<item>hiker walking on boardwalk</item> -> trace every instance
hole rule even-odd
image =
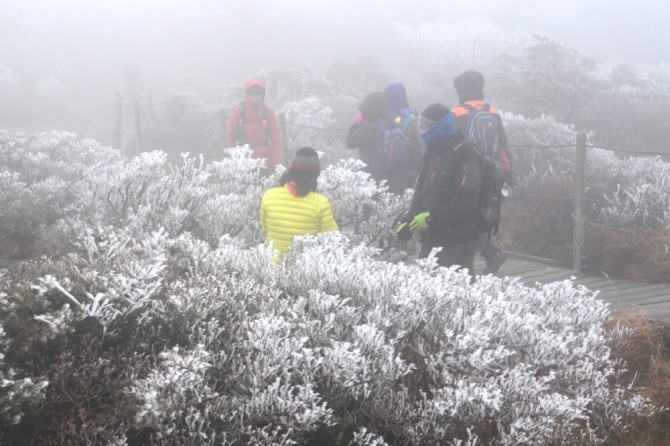
[[[414,195],[408,212],[404,221],[396,231],[401,239],[407,239],[417,232],[421,234],[421,248],[419,257],[426,258],[435,247],[443,248],[437,255],[438,265],[447,267],[455,265],[468,269],[471,275],[474,275],[474,257],[480,232],[477,215],[482,177],[482,165],[481,156],[475,146],[467,141],[456,125],[455,117],[445,104],[436,103],[427,107],[419,116],[419,124],[426,149],[421,170],[414,189]]]
[[[497,109],[484,101],[484,77],[479,71],[467,70],[454,79],[454,86],[459,98],[459,105],[452,108],[452,112],[455,116],[457,126],[463,133],[468,141],[476,145],[483,155],[488,156],[496,162],[501,170],[503,177],[508,188],[513,187],[513,179],[511,159],[507,146],[507,140],[501,117]],[[492,243],[490,234],[483,233],[478,242],[478,246],[486,263],[484,274],[495,273],[508,257],[501,250]]]

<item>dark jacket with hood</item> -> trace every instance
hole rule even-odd
[[[346,140],[346,146],[351,149],[360,149],[360,159],[369,164],[374,161],[381,148],[380,133],[380,127],[379,123],[389,118],[390,110],[385,96],[382,91],[371,93],[364,98],[359,107],[361,117],[354,122],[350,128]]]
[[[427,147],[422,168],[414,190],[414,194],[408,215],[408,221],[420,213],[426,211],[430,212],[430,220],[428,228],[422,233],[422,243],[432,246],[445,246],[458,243],[475,242],[479,237],[480,233],[477,221],[477,214],[481,185],[482,161],[476,147],[466,141],[464,135],[456,128],[454,115],[450,113],[441,119],[427,132],[422,135]]]

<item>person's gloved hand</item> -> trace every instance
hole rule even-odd
[[[358,112],[355,116],[355,121],[361,124],[364,124],[365,122],[365,120],[362,113],[360,112]]]
[[[410,223],[409,226],[410,231],[415,232],[421,232],[425,230],[429,227],[430,214],[426,211],[416,215]]]

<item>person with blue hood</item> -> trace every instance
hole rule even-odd
[[[421,243],[420,258],[426,258],[434,248],[443,248],[435,255],[440,266],[448,267],[456,265],[467,269],[474,278],[474,258],[480,233],[477,219],[478,203],[482,181],[482,160],[476,147],[468,142],[456,125],[456,119],[447,106],[441,103],[436,103],[428,106],[419,117],[421,136],[426,146],[422,168],[416,183],[410,207],[405,219],[396,231],[400,239],[409,239],[413,233],[420,233]]]
[[[416,110],[410,107],[408,100],[405,86],[399,82],[395,82],[387,85],[384,90],[391,113],[390,118],[394,125],[398,125],[402,130],[405,137],[405,143],[409,152],[407,166],[405,172],[405,187],[412,188],[421,167],[421,162],[425,149],[420,133],[418,122],[418,114]]]

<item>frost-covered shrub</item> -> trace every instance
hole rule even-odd
[[[640,241],[647,235],[658,234],[661,241],[661,233],[668,223],[670,205],[667,186],[668,164],[657,157],[621,156],[615,152],[595,148],[588,144],[586,159],[586,194],[585,198],[587,257],[591,267],[602,267],[612,272],[621,273],[634,267],[635,262],[657,266],[648,270],[651,277],[661,277],[668,270],[666,264],[669,260],[663,249],[656,249],[652,243],[621,243],[620,239],[630,239],[633,234],[640,234]],[[571,250],[574,204],[573,199],[576,134],[572,127],[558,123],[549,115],[535,120],[505,112],[504,119],[511,150],[516,183],[512,198],[505,203],[501,236],[512,249],[569,262],[572,254]],[[616,268],[610,269],[612,259],[617,259]]]
[[[0,324],[7,330],[5,354],[0,368],[9,381],[30,378],[32,383],[48,382],[40,405],[19,423],[22,431],[34,431],[35,441],[45,443],[150,444],[327,444],[587,444],[624,431],[640,417],[652,416],[655,409],[620,382],[624,365],[611,359],[608,344],[624,335],[621,330],[607,331],[602,326],[608,315],[606,305],[591,292],[568,281],[533,287],[523,286],[515,279],[484,276],[472,285],[466,273],[437,267],[434,256],[410,264],[390,263],[393,219],[407,208],[409,195],[395,197],[360,171],[360,162],[348,159],[324,169],[318,188],[338,206],[339,232],[300,237],[277,266],[257,230],[257,208],[262,192],[275,182],[282,169],[265,178],[258,176],[260,165],[242,148],[232,150],[230,158],[208,165],[187,156],[180,167],[169,167],[160,153],[147,153],[132,160],[109,164],[94,182],[92,169],[72,186],[95,190],[68,205],[54,229],[65,241],[61,255],[22,263],[0,277]],[[108,202],[95,206],[92,197],[108,194]],[[132,172],[143,185],[139,187],[126,180]],[[25,399],[37,395],[23,386]]]
[[[168,152],[175,163],[179,162],[179,153],[186,152],[197,154],[205,154],[208,160],[221,158],[225,144],[221,139],[221,112],[217,107],[205,103],[197,97],[194,93],[186,90],[170,91],[169,95],[158,114],[158,118],[153,122],[145,123],[145,129],[142,135],[142,142],[145,150],[161,149]]]
[[[436,22],[426,22],[413,25],[395,25],[399,36],[399,45],[404,51],[405,56],[415,69],[422,70],[426,78],[432,83],[446,89],[451,89],[451,78],[468,69],[477,69],[486,72],[494,72],[498,59],[501,55],[517,53],[531,43],[531,34],[523,32],[508,32],[491,23],[475,22],[463,22],[456,25]]]
[[[113,164],[121,159],[119,152],[88,139],[79,140],[74,133],[58,132],[46,132],[31,134],[0,132],[0,207],[4,210],[0,215],[0,231],[6,236],[20,240],[25,244],[31,245],[41,226],[51,224],[56,220],[59,209],[68,205],[75,197],[71,186],[86,175],[92,165],[100,165]]]
[[[558,123],[552,116],[530,119],[510,113],[504,113],[503,117],[511,155],[515,184],[512,198],[504,202],[500,238],[513,250],[543,257],[568,261],[571,257],[572,235],[573,191],[575,131],[569,126]]]
[[[48,383],[45,381],[36,381],[29,377],[21,378],[17,378],[15,369],[7,368],[4,363],[5,354],[0,352],[0,426],[5,425],[14,425],[19,423],[26,412],[37,412],[40,405],[44,399],[44,389]],[[10,342],[1,324],[0,325],[0,346],[5,352]],[[0,292],[0,300],[4,301],[6,296],[4,293]]]
[[[588,162],[590,179],[589,184],[593,191],[589,195],[599,202],[593,205],[598,209],[597,220],[589,223],[596,225],[603,225],[608,230],[623,230],[647,233],[668,225],[670,217],[670,186],[667,179],[670,174],[670,163],[662,161],[659,157],[646,157],[618,156],[612,152],[598,149],[588,150]]]
[[[411,190],[401,196],[389,193],[385,183],[378,183],[371,178],[369,174],[362,171],[364,164],[360,161],[349,158],[338,162],[324,170],[319,179],[320,191],[330,198],[335,207],[338,224],[348,232],[356,243],[364,243],[388,251],[392,246],[395,235],[393,231],[401,217],[408,211],[411,198]]]
[[[289,134],[287,136],[292,146],[297,149],[304,146],[309,146],[317,148],[322,144],[323,138],[323,129],[331,128],[334,122],[332,116],[333,110],[328,106],[323,104],[320,99],[313,97],[308,97],[297,101],[288,102],[284,104],[283,108],[287,121],[291,124],[288,129]],[[292,155],[291,150],[288,155]]]

